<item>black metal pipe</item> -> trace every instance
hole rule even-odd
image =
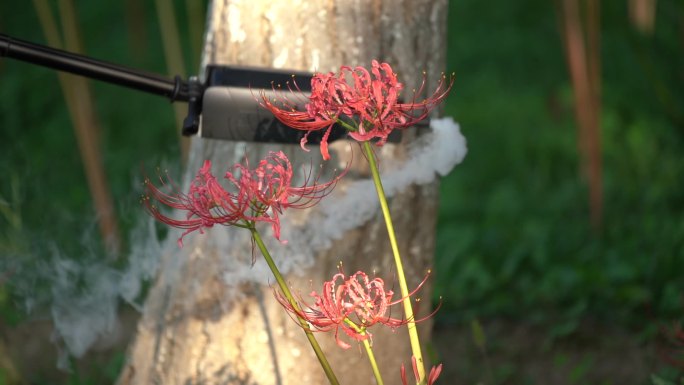
[[[161,76],[98,60],[81,55],[13,38],[0,33],[0,55],[35,64],[123,86],[166,97],[172,101],[188,101],[193,97],[201,96],[202,91],[189,86],[187,82],[181,80],[179,76],[174,79],[165,78]]]

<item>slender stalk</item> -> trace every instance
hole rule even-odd
[[[180,75],[185,76],[186,72],[182,52],[179,34],[173,2],[166,0],[155,0],[155,2],[161,35],[164,54],[166,63],[170,76]],[[183,163],[187,161],[189,150],[189,141],[187,137],[182,136],[180,130],[187,112],[187,108],[179,103],[173,103],[173,107],[176,120],[176,125],[178,129],[178,138],[180,146]]]
[[[293,308],[298,311],[302,311],[295,300],[283,277],[272,258],[263,241],[253,224],[249,224],[245,227],[249,228],[255,242],[263,255],[281,290]],[[302,317],[298,317],[300,325],[301,325],[331,385],[340,385],[326,357],[312,332],[311,331],[307,322]]]
[[[370,364],[377,383],[377,385],[384,385],[384,383],[375,358],[370,341],[367,339],[363,341],[364,347],[367,353]],[[352,321],[347,318],[345,322],[353,328],[360,334],[365,335],[365,329],[361,328]]]
[[[407,326],[412,353],[416,360],[417,364],[419,379],[419,384],[425,384],[425,371],[419,339],[407,283],[392,221],[386,197],[380,177],[378,167],[373,150],[369,141],[363,142],[363,148],[369,163],[370,168],[388,233],[389,239],[393,254],[402,297],[405,316],[407,321]]]
[[[363,343],[368,356],[369,361],[371,365],[376,381],[378,385],[384,385],[384,382],[381,376],[375,357],[371,346],[369,340],[364,340]]]
[[[89,189],[98,218],[98,223],[103,242],[111,256],[117,256],[121,243],[116,215],[106,173],[104,169],[98,135],[99,127],[93,96],[86,79],[59,71],[58,77],[74,129]],[[34,7],[37,12],[39,21],[48,44],[56,48],[67,49],[78,53],[82,50],[77,25],[77,18],[73,1],[69,0],[60,0],[59,5],[60,24],[54,17],[48,0],[33,0]],[[58,24],[62,25],[61,32]],[[64,40],[60,37],[64,34]]]

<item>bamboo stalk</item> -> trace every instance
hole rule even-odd
[[[202,43],[204,27],[204,20],[205,10],[202,2],[194,0],[185,0],[186,7],[189,37],[192,56],[191,66],[195,69],[199,67],[200,63],[199,60],[202,47]]]
[[[657,4],[657,0],[629,0],[629,14],[632,24],[642,33],[648,35],[652,35],[655,25],[655,21]]]
[[[86,79],[76,76],[58,72],[58,77],[60,84],[74,128],[90,192],[93,199],[100,232],[106,248],[113,256],[118,253],[120,246],[120,239],[115,210],[101,156],[98,136],[99,124],[95,111],[92,94]],[[60,0],[59,9],[61,20],[64,27],[65,45],[61,41],[56,21],[52,15],[49,4],[46,0],[33,0],[34,7],[38,14],[40,23],[47,41],[53,47],[62,49],[66,45],[67,49],[78,53],[82,52],[73,4],[71,0]]]
[[[155,0],[156,8],[159,21],[162,40],[167,68],[169,75],[174,76],[179,75],[185,78],[186,74],[182,53],[178,29],[173,4],[170,0]],[[173,105],[177,125],[177,129],[181,151],[181,156],[184,163],[187,158],[189,147],[189,140],[181,135],[182,124],[187,112],[187,107],[177,103]]]
[[[589,84],[590,116],[587,141],[588,149],[587,160],[589,164],[588,168],[589,174],[591,221],[595,229],[601,228],[603,212],[602,155],[601,132],[601,69],[600,18],[600,0],[586,0],[587,15],[586,19],[587,53],[588,78]]]
[[[144,3],[137,0],[125,0],[125,14],[130,52],[134,60],[141,64],[148,50],[148,37],[146,25],[147,20],[146,16]]]
[[[580,157],[580,165],[581,174],[588,180],[589,188],[590,220],[594,229],[598,230],[601,226],[603,214],[603,202],[600,109],[600,78],[600,12],[598,0],[587,0],[587,24],[586,29],[587,41],[585,45],[585,28],[582,23],[580,8],[577,0],[562,0],[562,17],[564,46],[574,92],[575,112],[578,128],[578,150]]]

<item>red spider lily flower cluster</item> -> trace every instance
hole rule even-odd
[[[226,190],[211,172],[211,162],[207,159],[194,179],[187,194],[179,192],[177,186],[168,178],[168,183],[159,178],[163,186],[170,185],[172,191],[167,192],[151,183],[149,179],[145,179],[146,195],[143,200],[148,211],[158,220],[173,227],[185,229],[178,241],[180,246],[185,235],[197,230],[202,233],[203,229],[218,225],[229,225],[246,226],[255,222],[266,222],[271,224],[276,238],[280,240],[280,224],[279,215],[287,208],[306,208],[315,205],[324,197],[329,194],[346,171],[326,183],[318,183],[318,178],[308,174],[301,186],[292,186],[293,170],[289,159],[281,152],[271,152],[254,170],[250,169],[248,163],[234,165],[234,172],[228,171],[224,177],[232,187]],[[163,214],[154,202],[186,212],[185,219],[176,219]]]
[[[363,67],[341,66],[339,73],[315,74],[311,82],[311,96],[303,111],[298,110],[297,105],[284,95],[272,100],[263,94],[261,105],[273,113],[275,117],[288,126],[307,132],[300,143],[304,149],[309,132],[326,129],[320,144],[324,160],[330,159],[327,141],[333,125],[340,122],[346,125],[352,138],[358,141],[377,139],[377,145],[383,145],[392,131],[414,125],[427,117],[431,110],[446,98],[453,84],[453,77],[447,82],[446,77],[442,76],[438,85],[432,95],[419,102],[415,98],[423,93],[426,81],[425,76],[419,90],[415,92],[412,100],[406,103],[400,102],[400,94],[404,87],[398,80],[390,65],[372,60],[370,72]],[[295,82],[296,91],[300,91]]]
[[[280,293],[276,291],[276,297],[285,309],[308,322],[313,331],[334,331],[336,341],[339,346],[346,349],[352,346],[340,338],[339,331],[340,329],[353,340],[360,341],[372,339],[372,335],[367,329],[376,324],[382,324],[394,329],[408,323],[407,319],[391,317],[390,310],[392,306],[402,302],[403,298],[392,300],[393,290],[385,290],[384,281],[380,278],[370,279],[366,273],[360,271],[348,277],[340,271],[329,281],[325,281],[320,295],[314,291],[310,294],[314,299],[314,305],[305,305],[297,309]],[[414,295],[427,280],[427,275],[425,278],[409,296]]]
[[[674,367],[684,369],[684,330],[680,324],[676,324],[671,328],[663,328],[662,333],[665,338],[665,344],[660,350],[659,354],[665,362]]]
[[[437,366],[433,366],[428,374],[427,381],[426,385],[433,385],[436,381],[441,373],[442,369],[442,363]],[[415,357],[412,357],[412,362],[413,370],[416,382],[419,383],[420,379],[418,371],[417,363]],[[403,385],[408,385],[406,374],[406,370],[404,364],[402,364],[401,369],[401,376]]]

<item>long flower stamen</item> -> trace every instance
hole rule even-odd
[[[332,72],[315,74],[311,81],[311,96],[302,110],[279,90],[275,99],[269,98],[264,92],[259,103],[287,126],[306,132],[301,141],[302,148],[306,150],[305,146],[309,133],[316,131],[325,130],[321,142],[321,153],[326,160],[330,158],[327,141],[333,125],[345,122],[350,137],[360,142],[372,140],[380,146],[386,142],[392,131],[412,126],[426,118],[433,109],[445,99],[453,85],[454,77],[447,81],[446,76],[442,75],[435,91],[423,100],[418,101],[418,97],[424,92],[426,81],[425,73],[420,87],[414,93],[410,102],[406,103],[400,101],[400,96],[404,86],[397,78],[390,65],[386,63],[380,63],[374,60],[371,64],[371,71],[361,67],[342,66],[337,74]],[[289,88],[291,94],[301,95],[300,87]]]
[[[345,335],[359,342],[372,339],[372,334],[368,329],[375,325],[383,325],[394,329],[406,324],[420,322],[432,316],[434,312],[424,318],[417,320],[413,318],[396,318],[391,316],[391,307],[402,302],[406,298],[393,299],[394,293],[391,289],[386,291],[384,281],[378,277],[371,279],[364,272],[360,271],[348,277],[341,271],[324,283],[319,295],[315,290],[311,294],[314,300],[312,304],[308,304],[300,297],[298,306],[292,306],[288,298],[276,290],[275,296],[283,307],[298,318],[306,319],[308,329],[319,332],[334,332],[336,343],[344,349],[350,348],[350,344],[341,339],[340,330]],[[409,294],[413,295],[422,287],[428,276]],[[363,333],[359,333],[359,328],[363,328]]]
[[[224,177],[230,187],[225,189],[211,172],[211,162],[207,160],[192,182],[188,193],[181,193],[171,178],[161,178],[161,187],[155,186],[149,179],[145,180],[146,195],[143,199],[144,206],[155,218],[168,225],[186,230],[178,240],[181,247],[183,237],[194,231],[200,232],[215,225],[238,226],[243,227],[242,222],[265,222],[271,225],[276,238],[280,240],[280,220],[279,215],[289,208],[300,209],[312,207],[333,191],[338,181],[346,174],[347,168],[327,182],[320,182],[320,174],[313,177],[310,169],[301,185],[293,185],[293,169],[291,163],[282,152],[271,152],[255,169],[251,169],[248,162],[235,165],[232,171],[227,171]],[[155,202],[173,209],[184,211],[186,215],[185,219],[174,218],[164,214]]]

